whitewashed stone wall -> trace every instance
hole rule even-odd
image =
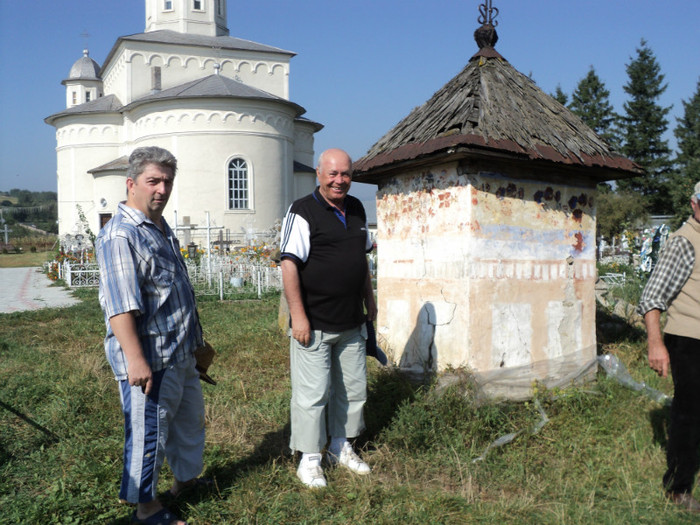
[[[378,334],[380,343],[397,365],[415,372],[468,367],[479,373],[520,370],[519,377],[529,383],[536,379],[548,382],[595,357],[595,225],[594,188],[586,183],[553,182],[552,173],[518,172],[511,167],[485,170],[482,166],[451,163],[398,175],[381,183],[377,194],[378,240]]]

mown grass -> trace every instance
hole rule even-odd
[[[55,255],[55,251],[39,251],[35,252],[27,251],[26,252],[17,254],[18,253],[7,254],[9,253],[0,253],[0,268],[34,267],[39,267],[43,265],[43,263],[53,259]]]
[[[467,382],[437,394],[434,387],[412,385],[396,372],[379,369],[370,361],[370,394],[366,412],[367,430],[359,442],[374,471],[369,477],[358,477],[341,470],[328,471],[329,489],[308,491],[295,478],[296,461],[289,453],[289,391],[287,339],[277,328],[277,297],[257,301],[231,302],[202,301],[199,306],[206,337],[220,352],[210,372],[219,385],[204,385],[208,426],[205,475],[215,478],[213,490],[191,493],[171,505],[193,524],[277,523],[526,523],[563,524],[692,523],[691,517],[667,505],[660,483],[664,462],[666,408],[600,375],[596,383],[559,392],[540,392],[539,399],[550,420],[537,434],[524,433],[511,443],[491,451],[484,461],[473,463],[491,441],[502,435],[531,427],[540,418],[532,403],[475,403]],[[116,502],[121,468],[122,427],[117,388],[102,353],[103,322],[95,291],[83,291],[81,304],[68,308],[0,315],[0,523],[64,524],[127,523],[131,509]],[[600,351],[616,353],[636,379],[669,393],[670,381],[656,378],[646,369],[642,334],[633,328],[622,331],[614,328],[600,337],[606,344]],[[159,488],[165,491],[172,478],[166,468]]]

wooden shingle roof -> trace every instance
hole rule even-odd
[[[440,154],[489,152],[523,160],[536,160],[585,168],[593,179],[606,180],[639,175],[644,171],[635,163],[616,152],[575,114],[538,88],[532,80],[515,69],[491,46],[485,45],[468,63],[460,73],[446,84],[421,106],[416,108],[372,146],[366,155],[354,163],[355,179],[362,182],[377,182],[386,173],[399,165]]]

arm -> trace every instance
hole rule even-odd
[[[293,260],[286,258],[281,262],[284,293],[288,304],[291,320],[292,336],[301,344],[305,346],[308,345],[311,339],[311,327],[303,305],[300,280],[296,264]]]
[[[146,395],[150,393],[152,386],[152,372],[150,366],[144,356],[136,327],[135,312],[126,312],[126,313],[115,315],[109,319],[112,330],[124,353],[128,367],[128,380],[130,385],[135,386],[142,386]]]
[[[666,377],[670,367],[670,361],[668,351],[663,341],[660,324],[661,312],[666,310],[685,284],[691,273],[694,263],[694,250],[691,243],[681,235],[669,240],[662,252],[659,260],[652,274],[643,291],[638,309],[639,313],[643,315],[647,332],[649,366],[661,376]]]
[[[658,309],[651,309],[644,315],[644,319],[647,331],[648,353],[649,366],[658,373],[662,377],[667,377],[670,364],[668,351],[663,341],[660,325],[660,319],[661,311]]]

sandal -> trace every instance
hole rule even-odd
[[[131,522],[132,524],[151,525],[169,525],[175,521],[181,520],[174,514],[165,507],[147,518],[141,519],[137,517],[136,511],[133,513]]]

